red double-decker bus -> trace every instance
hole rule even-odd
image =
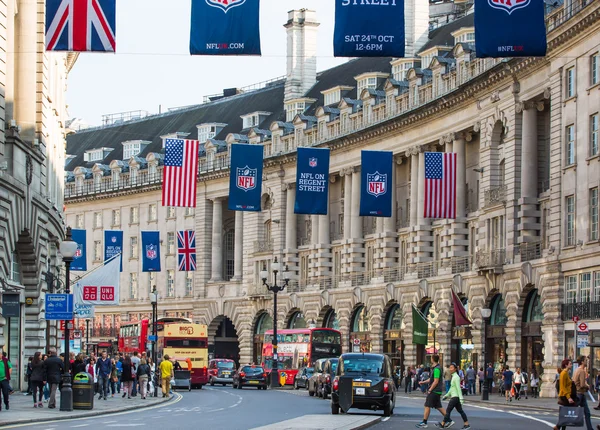
[[[147,319],[143,319],[139,321],[128,323],[122,323],[119,330],[118,347],[119,352],[128,353],[130,354],[136,351],[140,354],[150,349],[150,345],[148,342],[148,335],[152,335],[152,323]],[[166,317],[157,319],[157,333],[161,331],[165,324],[174,323],[192,323],[191,319],[178,317]]]
[[[307,366],[312,366],[316,360],[322,358],[338,357],[342,354],[341,345],[341,333],[337,330],[326,328],[306,328],[304,329],[285,329],[277,331],[278,369],[285,371],[286,377],[286,384],[292,385],[299,368]],[[269,373],[273,368],[273,349],[272,345],[273,335],[272,329],[265,332],[262,356],[262,365]]]

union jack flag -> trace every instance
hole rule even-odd
[[[177,231],[178,249],[178,271],[196,271],[196,248],[195,231],[191,230],[185,231]]]
[[[77,52],[88,51],[115,52],[116,44],[116,0],[46,0],[46,51],[73,51]]]

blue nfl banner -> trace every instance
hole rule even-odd
[[[297,167],[296,190],[296,197],[294,209],[294,214],[307,214],[326,215],[328,212],[328,193],[329,175],[330,153],[329,149],[299,147],[297,150]]]
[[[141,231],[142,245],[142,272],[161,272],[160,251],[160,236],[158,231]]]
[[[122,254],[123,244],[123,231],[117,230],[106,230],[104,236],[105,249],[104,254],[104,260],[105,262],[118,254]],[[120,272],[122,272],[122,257],[121,259],[120,268]]]
[[[228,206],[229,210],[240,211],[261,211],[261,199],[263,168],[263,145],[236,144],[231,144],[230,184]]]
[[[392,213],[393,162],[393,153],[386,151],[369,151],[363,150],[361,153],[361,181],[360,216],[391,217]]]
[[[405,57],[405,35],[404,0],[379,0],[375,1],[355,0],[335,0],[334,57]]]
[[[190,48],[190,55],[261,55],[259,19],[260,0],[192,0]]]
[[[544,0],[475,0],[475,14],[474,18],[475,24],[476,55],[480,58],[487,58],[545,56],[547,48],[545,19],[544,18]]]
[[[75,271],[87,271],[87,263],[86,240],[86,230],[76,229],[72,229],[72,240],[77,243],[77,249],[70,267],[70,270]]]

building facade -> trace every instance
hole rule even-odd
[[[14,375],[23,375],[21,365],[36,351],[46,350],[50,345],[57,346],[57,331],[44,318],[44,298],[49,284],[58,286],[61,262],[57,254],[58,244],[64,236],[65,222],[63,209],[64,189],[64,166],[66,142],[64,125],[67,117],[65,96],[67,75],[77,58],[75,54],[45,53],[43,45],[44,33],[44,4],[33,0],[0,1],[0,54],[2,58],[0,69],[0,286],[3,309],[0,319],[0,344],[8,353],[13,366]],[[20,378],[14,377],[13,388],[20,388]]]
[[[83,131],[69,137],[66,192],[68,225],[88,230],[88,264],[102,264],[104,229],[124,230],[124,253],[120,306],[97,310],[92,332],[95,342],[115,337],[120,322],[150,315],[149,291],[156,284],[160,295],[159,314],[189,316],[208,325],[213,354],[233,347],[243,362],[260,360],[263,332],[272,326],[273,301],[258,275],[278,257],[295,275],[278,302],[279,328],[315,325],[340,329],[345,351],[359,338],[363,349],[387,352],[398,366],[419,364],[435,351],[442,354],[444,362],[459,361],[464,365],[505,364],[543,373],[542,394],[553,395],[554,370],[565,356],[573,356],[570,315],[588,308],[590,327],[600,327],[592,305],[600,301],[600,245],[598,241],[598,189],[599,185],[598,112],[600,107],[599,56],[600,3],[580,0],[556,7],[547,14],[548,54],[545,58],[507,59],[477,59],[474,54],[473,16],[469,14],[430,32],[427,40],[413,47],[415,58],[359,59],[320,73],[294,41],[302,39],[306,50],[312,50],[316,15],[307,10],[291,11],[287,25],[289,54],[301,58],[288,61],[287,77],[254,91],[230,90],[206,104],[119,125]],[[190,209],[161,207],[162,141],[171,135],[201,139],[197,208]],[[326,216],[294,215],[296,148],[303,145],[331,148],[329,212]],[[263,144],[265,153],[261,213],[227,211],[229,176],[228,147],[233,143]],[[359,217],[361,149],[393,151],[395,163],[393,183],[394,210],[391,218]],[[425,151],[457,153],[457,219],[432,221],[423,217],[424,157]],[[140,233],[143,229],[161,231],[162,272],[154,274],[141,272]],[[195,229],[198,264],[196,272],[177,272],[176,230]],[[431,321],[428,345],[413,345],[411,308],[414,303]],[[466,327],[454,327],[451,288],[460,296],[473,323]],[[482,319],[481,308],[491,308],[490,320]],[[595,356],[594,350],[578,350]]]

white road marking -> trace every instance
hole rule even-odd
[[[389,420],[391,418],[389,417],[385,417],[380,420],[383,422],[385,422]]]
[[[118,424],[112,424],[105,426],[108,427],[135,427],[144,426],[147,424],[141,423],[135,423],[127,424],[122,423]]]
[[[512,411],[506,411],[498,409],[483,406],[475,405],[468,405],[471,407],[491,411],[508,413],[523,418],[539,422],[543,424],[545,424],[550,427],[554,427],[556,425],[547,421],[528,415],[525,414]]]
[[[71,428],[75,428],[86,427],[90,425],[88,424],[81,424],[79,425],[71,426]]]

